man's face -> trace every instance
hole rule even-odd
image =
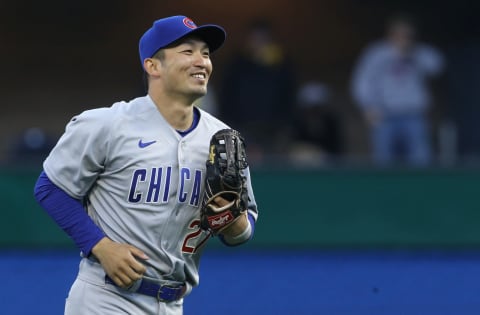
[[[402,52],[406,52],[410,49],[414,42],[414,38],[415,36],[413,27],[407,23],[400,22],[396,22],[390,27],[388,35],[390,40],[397,49]]]
[[[164,49],[164,57],[161,63],[161,74],[163,81],[165,92],[172,95],[178,94],[180,96],[195,99],[205,95],[207,91],[207,84],[212,71],[212,66],[209,49],[206,43],[202,40],[196,37],[187,37],[174,46],[170,47]]]

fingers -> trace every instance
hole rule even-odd
[[[110,241],[104,243],[98,247],[95,254],[102,265],[106,273],[115,283],[117,285],[124,288],[131,286],[134,282],[141,278],[146,271],[146,267],[137,259],[145,260],[149,257],[139,249],[131,245],[118,243]]]
[[[142,266],[142,268],[137,267],[133,267],[129,265],[126,265],[114,271],[112,275],[110,276],[113,281],[119,286],[123,288],[127,288],[131,286],[134,282],[142,278],[143,275],[145,271],[146,271],[144,266]],[[136,268],[140,269],[138,270],[134,269]]]
[[[149,258],[144,252],[139,249],[131,245],[129,246],[132,256],[134,256],[132,261],[131,262],[130,267],[136,272],[141,275],[143,275],[146,271],[146,267],[136,259],[134,258],[136,257],[145,260],[149,259]]]
[[[146,260],[150,258],[144,253],[144,252],[137,248],[131,245],[128,245],[129,248],[133,256],[134,256],[141,259]]]
[[[141,278],[141,276],[135,277],[128,276],[126,273],[120,273],[118,274],[111,277],[111,278],[115,283],[118,286],[124,288],[129,288],[133,283]]]
[[[126,257],[125,262],[118,271],[119,271],[117,275],[118,279],[118,285],[122,287],[128,287],[132,285],[136,281],[140,279],[146,271],[146,267],[142,263],[138,261],[135,257],[145,260],[149,258],[147,255],[137,248],[131,245],[126,245],[130,253],[130,257]]]

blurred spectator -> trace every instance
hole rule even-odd
[[[326,85],[319,82],[308,82],[301,86],[298,92],[293,135],[293,144],[291,150],[291,159],[297,163],[313,165],[318,165],[330,162],[341,154],[342,146],[341,123],[338,114],[332,106],[330,91]]]
[[[353,98],[360,107],[370,128],[370,134],[374,163],[387,164],[393,162],[406,162],[410,165],[421,166],[429,165],[432,158],[432,142],[430,133],[429,110],[431,98],[427,78],[439,74],[443,69],[444,63],[442,54],[433,47],[416,41],[416,33],[415,24],[407,17],[399,16],[388,21],[386,32],[386,38],[368,46],[359,59],[353,73],[352,82],[352,90]]]
[[[273,37],[271,25],[267,21],[259,20],[251,23],[246,34],[246,40],[238,54],[234,56],[226,66],[219,91],[220,115],[228,124],[237,129],[245,136],[248,144],[248,153],[252,159],[260,159],[266,153],[272,153],[284,148],[290,123],[295,94],[294,77],[291,65],[282,47]]]
[[[46,158],[56,142],[47,132],[40,128],[34,127],[25,129],[18,137],[13,139],[10,150],[8,162],[11,164],[15,164],[31,166],[41,166],[42,162]]]

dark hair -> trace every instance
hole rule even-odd
[[[149,77],[148,73],[144,70],[142,76],[143,85],[146,92],[148,92]],[[165,53],[164,48],[161,48],[151,57],[157,59],[163,61],[165,57]]]
[[[388,29],[397,24],[403,24],[408,25],[414,29],[418,28],[417,27],[417,23],[412,15],[411,15],[407,13],[397,13],[387,18],[386,23],[386,25],[387,29]]]
[[[157,59],[161,61],[163,61],[165,57],[165,52],[163,48],[160,49],[151,57]]]

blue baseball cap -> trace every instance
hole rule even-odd
[[[143,68],[143,63],[146,58],[150,58],[160,49],[165,47],[183,37],[194,34],[197,35],[205,41],[209,47],[211,53],[221,47],[224,42],[226,37],[226,33],[224,29],[218,25],[210,24],[198,26],[189,18],[185,16],[178,15],[156,20],[153,24],[151,28],[146,31],[140,39],[139,44],[139,48],[140,60]]]

